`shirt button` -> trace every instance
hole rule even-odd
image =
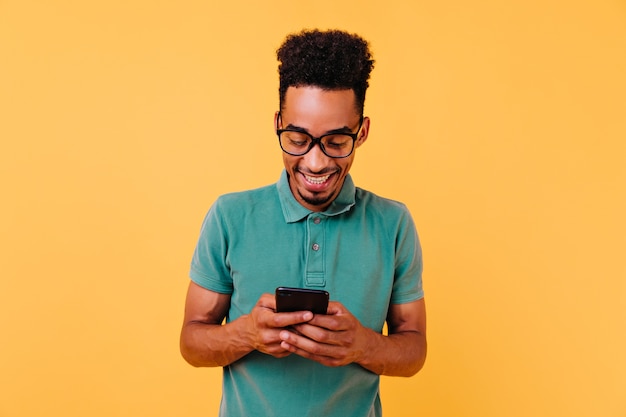
[[[313,220],[315,224],[319,224],[321,221],[322,220],[318,217],[315,217],[317,218],[313,218],[315,219]]]
[[[318,251],[320,247],[319,244],[315,243],[312,245],[312,249],[315,251]]]

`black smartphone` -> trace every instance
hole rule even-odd
[[[323,290],[319,290],[302,288],[278,287],[275,294],[276,300],[276,312],[282,312],[305,311],[310,311],[316,314],[327,314],[329,299],[329,293]]]

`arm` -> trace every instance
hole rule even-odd
[[[180,349],[185,360],[194,366],[225,366],[243,357],[254,349],[276,357],[283,357],[291,354],[280,346],[279,332],[286,326],[305,322],[311,318],[313,314],[305,312],[275,314],[275,298],[269,294],[263,294],[250,314],[241,317],[227,324],[222,324],[230,304],[230,295],[210,291],[190,281],[186,300],[184,320],[180,338]]]
[[[350,363],[357,363],[376,374],[394,376],[412,376],[422,368],[426,357],[426,320],[424,299],[409,303],[390,305],[387,319],[389,336],[379,334],[364,326],[346,309],[340,303],[334,302],[329,306],[328,315],[317,315],[308,323],[294,326],[301,335],[285,330],[279,333],[283,342],[282,347],[291,352],[329,366],[341,366]]]
[[[423,367],[426,357],[427,346],[426,339],[426,321],[425,302],[423,298],[410,303],[390,305],[387,321],[389,335],[385,336],[375,333],[380,343],[372,349],[371,354],[361,365],[375,373],[393,376],[411,376],[415,374]]]

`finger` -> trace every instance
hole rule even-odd
[[[284,330],[280,332],[279,338],[284,342],[281,346],[285,347],[285,345],[293,347],[289,351],[300,354],[302,353],[298,353],[299,349],[312,355],[331,356],[331,345],[318,342],[308,337],[291,332],[287,330]]]
[[[261,295],[261,296],[257,302],[257,306],[275,310],[276,308],[275,298],[273,294],[265,293]]]
[[[328,307],[327,311],[327,315],[334,315],[347,313],[348,311],[342,303],[335,301],[330,301]]]
[[[351,327],[351,323],[350,316],[344,315],[315,315],[308,323],[315,326],[333,331],[343,331],[347,330]]]
[[[280,334],[281,344],[281,348],[304,357],[311,358],[313,355],[313,343],[310,339],[297,335],[288,331],[282,331]],[[304,349],[308,344],[308,349]]]
[[[282,346],[282,342],[278,342],[278,343],[267,346],[264,348],[263,352],[277,358],[280,358],[285,357],[291,355],[292,352],[291,352],[287,350]]]
[[[302,311],[298,312],[278,313],[272,313],[268,325],[272,327],[286,327],[295,325],[303,323],[310,321],[313,317],[313,313],[306,311]]]
[[[330,331],[317,325],[313,325],[306,323],[303,324],[296,325],[292,327],[297,333],[306,337],[307,338],[319,343],[334,345],[340,345],[339,341],[340,333],[334,331]]]
[[[344,364],[343,358],[339,353],[338,349],[332,349],[328,346],[320,345],[312,341],[302,337],[298,338],[294,338],[283,335],[288,340],[284,340],[281,344],[282,348],[289,352],[325,365],[328,366],[339,366]]]

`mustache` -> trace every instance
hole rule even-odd
[[[319,176],[332,174],[336,173],[340,171],[340,169],[335,167],[328,167],[316,172],[314,172],[308,169],[303,169],[299,167],[296,167],[296,171],[303,174],[313,176]]]

